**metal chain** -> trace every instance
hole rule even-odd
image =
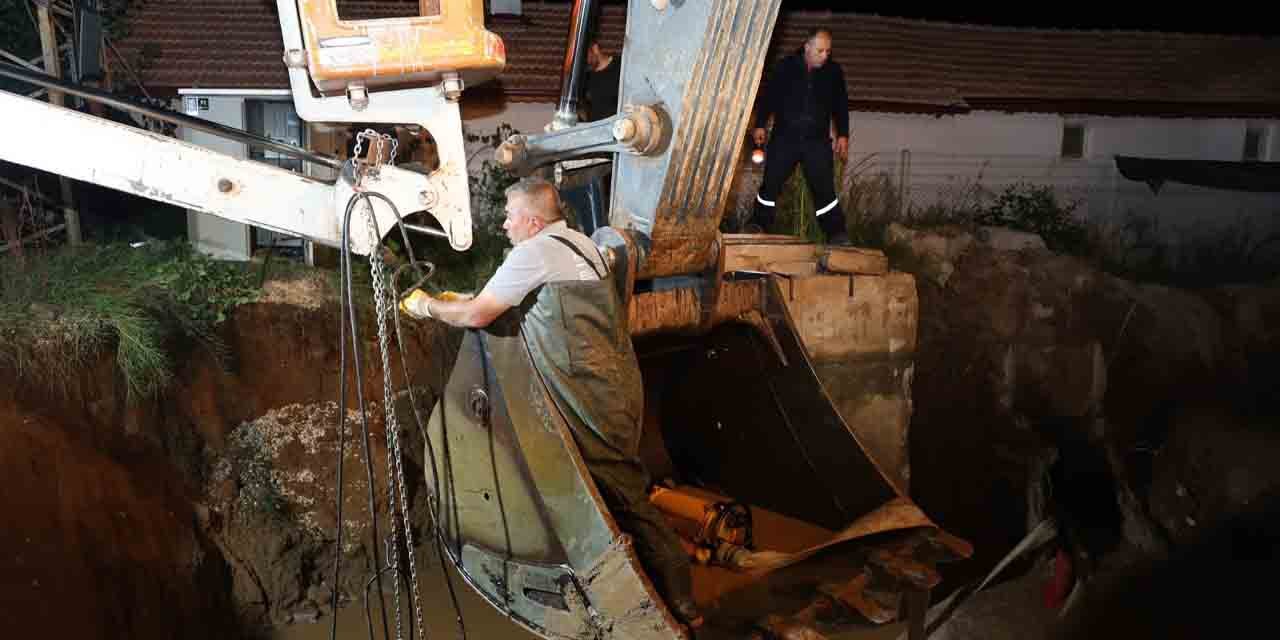
[[[425,639],[412,541],[412,532],[400,443],[398,419],[396,414],[392,389],[387,318],[390,313],[395,313],[394,301],[389,306],[386,285],[386,270],[381,254],[380,239],[369,198],[365,197],[364,202],[366,218],[374,249],[370,254],[370,264],[374,295],[377,326],[382,363],[385,416],[384,424],[387,440],[388,472],[388,503],[391,520],[395,523],[396,495],[398,489],[403,525],[403,536],[410,574],[410,593],[413,603],[418,638]],[[399,550],[395,544],[396,528],[392,526],[392,542],[391,565],[396,571],[395,597],[397,640],[402,639],[400,601]]]
[[[365,133],[372,130],[366,130],[366,132],[357,133],[356,142],[350,160],[351,164],[355,167],[360,161],[362,150],[363,141],[366,137]]]
[[[350,160],[356,180],[357,187],[361,184],[365,174],[377,176],[383,164],[394,164],[398,147],[398,139],[388,134],[381,134],[370,128],[358,133]],[[369,140],[371,147],[371,153],[372,161],[367,161],[362,155],[364,140]],[[390,144],[390,155],[383,154],[386,144]]]

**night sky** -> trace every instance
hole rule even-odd
[[[1171,8],[1172,2],[1152,9],[1129,6],[1125,3],[1092,6],[1078,3],[1011,3],[998,9],[991,2],[982,7],[970,2],[955,3],[951,6],[930,6],[913,2],[806,0],[783,0],[782,9],[808,9],[844,11],[891,16],[992,25],[1055,28],[1114,29],[1280,36],[1280,21],[1264,18],[1258,4],[1250,8],[1241,3],[1207,5],[1203,3],[1188,3],[1178,8]],[[625,0],[601,0],[606,4],[625,4]]]

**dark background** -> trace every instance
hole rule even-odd
[[[1125,6],[1121,3],[1091,5],[1074,3],[1011,3],[999,6],[995,2],[980,6],[969,3],[928,7],[922,3],[873,1],[867,2],[821,0],[782,0],[782,10],[826,10],[977,24],[1025,27],[1087,29],[1115,29],[1276,36],[1280,35],[1280,20],[1266,17],[1265,3],[1250,6],[1243,4],[1212,4],[1189,3],[1173,9],[1172,3],[1150,8]],[[601,0],[605,4],[625,4],[627,0]]]

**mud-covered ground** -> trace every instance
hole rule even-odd
[[[387,465],[386,411],[373,323],[366,315],[362,334],[363,386],[348,377],[343,464],[337,462],[339,367],[337,306],[318,289],[297,282],[269,284],[263,301],[240,307],[221,329],[230,357],[222,360],[196,346],[176,346],[177,380],[161,398],[130,401],[108,352],[56,391],[36,387],[15,371],[0,371],[0,505],[8,519],[0,531],[0,596],[8,634],[62,637],[327,637],[335,559],[343,561],[339,592],[344,604],[340,627],[363,638],[362,595],[370,573],[368,459],[372,462],[374,508],[385,513]],[[946,567],[944,593],[985,573],[1037,520],[1050,515],[1070,524],[1071,548],[1099,559],[1123,550],[1157,554],[1192,547],[1249,512],[1280,486],[1280,444],[1273,405],[1280,366],[1280,286],[1222,287],[1194,292],[1138,285],[1098,273],[1081,262],[1042,252],[1010,252],[971,242],[953,254],[929,255],[927,241],[907,265],[918,272],[921,318],[913,385],[910,462],[912,495],[939,524],[976,545],[973,561]],[[430,406],[452,362],[459,335],[428,323],[406,323],[411,378],[421,406]],[[427,539],[420,436],[401,397],[401,438],[415,543]],[[431,546],[419,543],[416,552],[430,633],[452,633],[451,609]],[[460,588],[471,637],[514,637],[497,613]],[[336,542],[338,469],[344,476],[342,544]],[[356,399],[360,394],[368,410],[369,454]],[[405,389],[403,375],[394,374],[393,388]]]

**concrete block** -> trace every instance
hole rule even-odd
[[[799,331],[811,357],[837,359],[852,355],[880,354],[885,355],[905,355],[915,351],[918,317],[918,304],[914,278],[909,274],[894,272],[882,276],[821,274],[817,276],[792,278],[788,304]]]
[[[834,247],[827,250],[823,260],[823,265],[827,271],[849,274],[882,275],[888,272],[888,260],[882,251],[870,249]]]

